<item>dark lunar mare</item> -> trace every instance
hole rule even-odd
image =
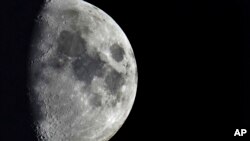
[[[101,59],[98,53],[97,53],[93,55],[88,54],[86,50],[87,50],[86,46],[87,44],[85,40],[81,37],[79,33],[75,32],[65,31],[65,30],[60,33],[58,40],[57,38],[57,41],[58,45],[57,49],[57,53],[54,59],[53,61],[52,59],[54,69],[55,68],[59,68],[60,69],[63,65],[66,57],[69,56],[74,58],[74,61],[72,63],[72,69],[75,76],[78,80],[83,81],[87,84],[87,86],[91,84],[92,81],[95,76],[99,77],[103,77],[104,75],[107,71],[104,67],[105,62],[101,60]],[[117,99],[113,103],[114,106],[118,100],[119,102],[121,95],[117,93],[120,88],[125,82],[124,77],[123,79],[123,74],[118,72],[114,69],[110,67],[111,70],[105,78],[105,82],[107,87],[110,91],[110,93],[116,95]],[[113,44],[110,50],[112,54],[112,57],[118,62],[122,61],[124,56],[125,52],[121,46],[120,46],[116,43],[117,44]],[[96,94],[92,94],[90,101],[95,107],[98,107],[102,105],[100,96]],[[59,59],[61,59],[61,62],[58,62]]]
[[[101,107],[102,105],[102,96],[95,93],[93,93],[92,97],[90,97],[89,101],[91,104],[92,105],[95,107]]]
[[[105,63],[101,60],[99,56],[97,55],[93,57],[89,55],[86,53],[84,53],[77,59],[72,63],[74,73],[78,80],[84,81],[88,84],[90,84],[91,83],[94,76],[99,76],[99,77],[103,76],[104,71],[103,67]]]
[[[69,63],[69,59],[64,55],[60,54],[56,54],[56,56],[55,54],[49,62],[50,67],[51,66],[58,71],[62,71],[66,64],[67,65]]]
[[[67,63],[67,56],[72,57],[75,59],[72,63],[73,71],[77,79],[85,82],[89,85],[94,77],[95,76],[102,76],[104,71],[103,69],[104,63],[100,58],[98,54],[93,55],[93,56],[89,55],[86,51],[86,40],[81,37],[79,32],[72,32],[64,30],[60,34],[59,38],[57,40],[58,46],[57,51],[57,55],[52,62],[54,62],[53,67],[56,68],[62,68],[60,67],[64,65],[63,63]],[[63,61],[59,62],[59,59]]]
[[[57,40],[58,46],[57,50],[59,54],[60,53],[71,57],[77,57],[82,54],[86,51],[86,41],[82,38],[81,38],[79,33],[73,33],[65,30],[61,32],[59,38]]]
[[[108,73],[108,74],[105,79],[105,83],[106,83],[108,89],[110,90],[111,94],[117,94],[117,93],[120,88],[125,82],[124,77],[123,79],[123,74],[116,71],[117,70],[112,69],[112,71]]]
[[[110,51],[112,55],[112,57],[115,61],[120,62],[123,60],[125,53],[124,49],[122,47],[116,43],[114,44],[110,47]]]

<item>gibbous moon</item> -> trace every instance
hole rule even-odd
[[[40,141],[107,141],[116,133],[126,120],[132,108],[135,99],[138,79],[136,62],[132,48],[126,36],[122,30],[113,19],[100,9],[82,0],[51,0],[45,4],[38,17],[32,40],[30,54],[29,76],[30,98],[33,114],[35,121],[34,125],[37,134]]]

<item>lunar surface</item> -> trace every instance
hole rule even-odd
[[[126,36],[122,30],[113,19],[100,9],[84,1],[78,0],[51,0],[45,4],[37,19],[37,25],[35,29],[31,45],[30,55],[29,76],[30,98],[33,115],[35,121],[34,126],[37,134],[40,141],[108,141],[121,127],[127,118],[132,108],[135,99],[138,79],[136,62],[132,48]]]

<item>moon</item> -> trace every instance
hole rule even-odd
[[[51,0],[46,2],[37,19],[32,38],[29,61],[29,94],[32,111],[32,115],[35,120],[34,125],[39,141],[107,141],[121,128],[128,116],[132,108],[136,96],[138,77],[136,61],[133,50],[129,41],[125,34],[115,21],[103,11],[87,2],[79,0]]]

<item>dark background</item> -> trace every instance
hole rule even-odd
[[[183,0],[175,0],[170,3],[150,2],[136,2],[132,0],[121,1],[113,0],[87,0],[91,3],[105,11],[119,24],[126,34],[130,41],[134,51],[138,67],[138,73],[139,77],[137,95],[132,111],[125,123],[111,141],[150,140],[167,140],[170,136],[179,137],[219,136],[232,137],[236,128],[246,128],[250,130],[250,87],[250,62],[250,39],[250,3],[246,0],[237,1],[215,0],[198,2]],[[32,120],[27,93],[27,62],[30,39],[35,19],[42,5],[43,0],[13,0],[11,1],[3,1],[0,11],[0,86],[0,141],[36,141],[35,134],[31,127]]]

